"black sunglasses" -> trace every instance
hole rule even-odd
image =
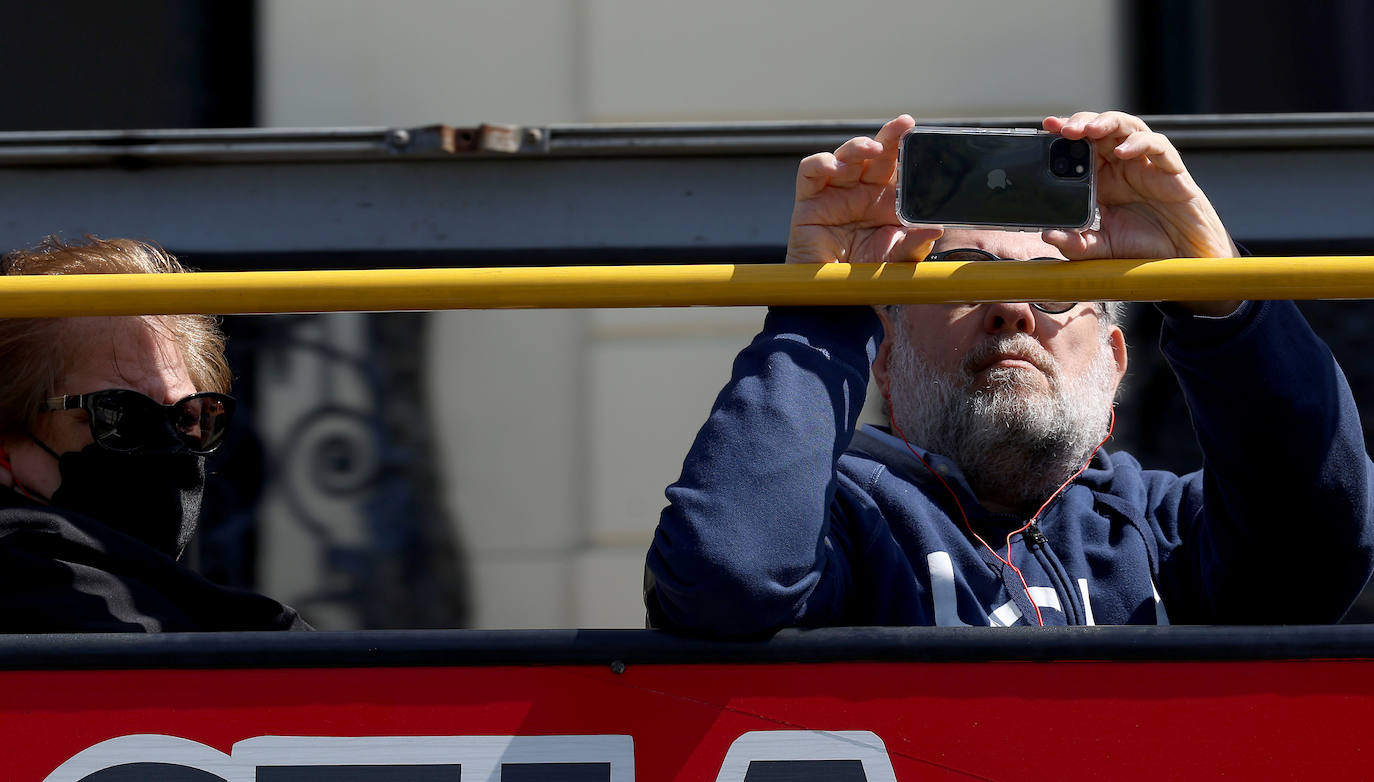
[[[972,248],[957,248],[928,254],[925,261],[1010,261],[1019,259],[1010,259],[1001,257],[980,249]],[[1079,302],[1030,302],[1031,307],[1048,314],[1062,314],[1072,309]],[[1028,260],[1045,260],[1062,261],[1062,258],[1048,257],[1036,257]]]
[[[170,405],[164,405],[141,393],[125,389],[110,389],[90,393],[47,398],[40,407],[42,412],[83,409],[88,412],[91,432],[96,443],[109,450],[130,453],[170,452],[184,450],[194,454],[208,454],[222,444],[235,408],[235,400],[230,396],[215,392],[203,392],[190,395]]]

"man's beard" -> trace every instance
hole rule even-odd
[[[974,348],[957,373],[942,373],[915,350],[900,328],[890,338],[890,398],[893,420],[911,442],[955,461],[980,500],[1029,511],[1038,506],[1085,464],[1107,433],[1115,389],[1115,363],[1105,327],[1093,362],[1080,377],[1065,378],[1058,362],[1032,336],[1019,334],[992,337]],[[1045,392],[1034,369],[1001,367],[985,371],[985,384],[975,384],[974,369],[1005,352],[1025,357],[1043,373],[1049,390]]]

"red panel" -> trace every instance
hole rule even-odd
[[[1367,726],[1374,725],[1374,661],[1225,663],[1081,663],[670,665],[631,666],[620,675],[598,666],[83,672],[0,672],[0,757],[4,757],[3,779],[37,780],[84,748],[117,736],[147,733],[183,736],[229,754],[233,743],[257,736],[426,736],[594,734],[632,735],[638,780],[713,780],[732,741],[747,731],[818,729],[873,731],[883,740],[899,780],[986,778],[1014,779],[1309,778],[1362,778],[1371,760],[1362,754]]]

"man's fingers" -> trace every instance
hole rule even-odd
[[[1110,257],[1110,248],[1100,231],[1086,231],[1080,232],[1057,230],[1048,230],[1041,233],[1042,240],[1056,248],[1069,260],[1080,260]]]
[[[1075,128],[1085,127],[1103,114],[1096,112],[1081,111],[1083,112],[1077,112],[1069,117],[1067,125]]]
[[[1042,128],[1047,131],[1057,133],[1063,127],[1066,122],[1066,118],[1060,117],[1056,115],[1052,115],[1044,118],[1042,121]]]
[[[873,139],[866,137],[856,137],[844,143],[835,151],[834,155],[839,164],[830,179],[830,187],[851,187],[859,183],[871,161],[882,153],[882,146]]]
[[[943,233],[942,229],[936,228],[908,228],[888,253],[887,261],[907,261],[918,262],[924,260],[930,253],[935,242]]]
[[[1060,134],[1067,138],[1097,140],[1116,137],[1124,138],[1137,131],[1149,131],[1148,127],[1144,121],[1133,115],[1118,111],[1100,112],[1078,112],[1067,118],[1055,117],[1047,117],[1042,124],[1046,130]]]
[[[851,187],[861,183],[885,185],[893,178],[901,136],[916,123],[913,118],[904,114],[886,123],[880,130],[876,138],[854,137],[844,143],[832,153],[816,153],[804,159],[799,166],[796,193],[798,200],[814,197],[827,187]]]
[[[1068,117],[1047,117],[1042,124],[1045,129],[1072,139],[1079,139],[1084,137],[1087,124],[1099,116],[1098,112],[1078,112]]]
[[[1186,171],[1180,155],[1168,138],[1162,134],[1151,131],[1141,130],[1133,133],[1115,148],[1116,157],[1123,160],[1147,157],[1150,162],[1163,171],[1169,174],[1181,174]]]
[[[1117,111],[1111,111],[1100,114],[1083,124],[1087,138],[1099,139],[1115,136],[1126,136],[1138,131],[1149,131],[1148,126],[1139,118],[1132,115]]]
[[[1120,111],[1109,111],[1101,114],[1092,123],[1112,123],[1116,128],[1127,129],[1133,132],[1137,130],[1151,130],[1144,120],[1135,115]]]
[[[846,164],[861,163],[873,158],[882,152],[881,144],[870,137],[856,137],[848,140],[835,150],[834,155],[841,162]]]
[[[839,170],[841,165],[833,153],[827,152],[813,154],[803,159],[799,165],[796,186],[796,199],[801,200],[812,197],[822,191],[829,183],[831,179]]]
[[[869,161],[861,177],[861,181],[866,184],[884,185],[891,181],[895,170],[902,137],[916,122],[910,115],[903,114],[886,123],[880,130],[875,139],[882,149],[878,155]]]
[[[909,114],[902,114],[884,124],[876,136],[876,140],[886,148],[894,148],[905,132],[915,125],[915,121]]]

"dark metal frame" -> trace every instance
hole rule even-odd
[[[777,260],[784,243],[796,165],[801,156],[877,130],[880,120],[695,124],[503,126],[292,130],[275,129],[0,133],[0,247],[27,246],[48,233],[152,237],[197,265],[201,256],[237,268],[296,267],[303,258],[318,266],[467,265]],[[1296,247],[1366,247],[1374,240],[1363,173],[1374,168],[1374,114],[1331,114],[1150,117],[1151,126],[1170,135],[1238,238],[1258,253],[1285,241]],[[945,124],[1034,126],[1040,118],[923,120]]]
[[[186,634],[42,635],[0,637],[0,670],[147,669],[192,669],[529,665],[601,665],[623,670],[623,666],[660,664],[890,662],[958,663],[1006,661],[1103,661],[1134,662],[1332,660],[1374,659],[1374,626],[1001,628],[837,628],[783,631],[768,640],[724,641],[682,637],[654,631],[621,630],[377,631],[302,633],[251,632]]]

